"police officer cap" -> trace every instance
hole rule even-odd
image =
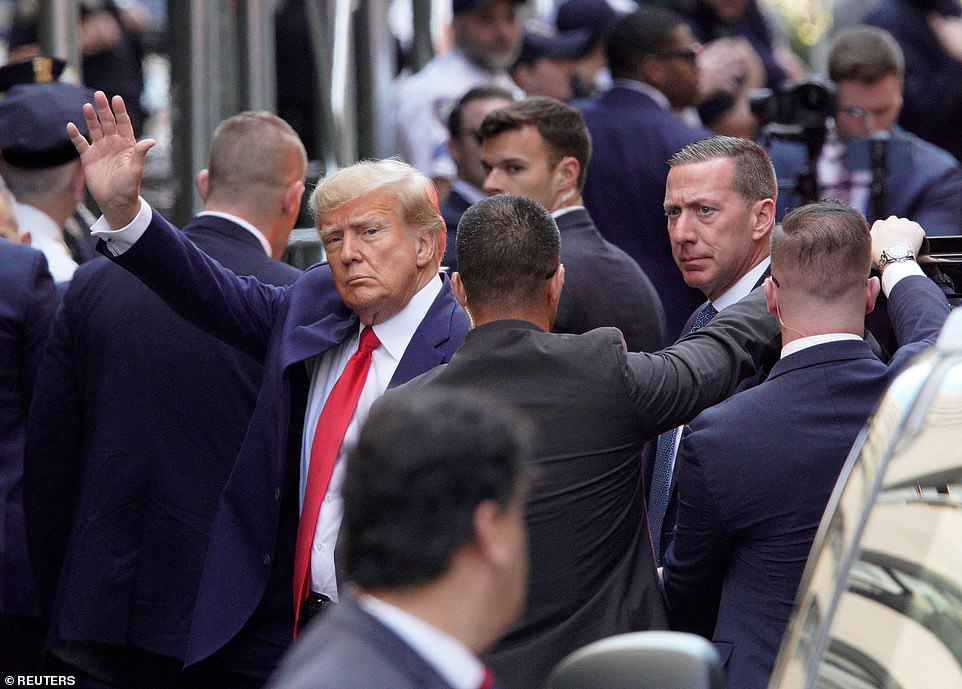
[[[12,87],[0,102],[0,154],[10,165],[28,169],[41,169],[54,167],[65,164],[79,156],[66,133],[65,127],[68,122],[74,122],[83,134],[88,133],[82,111],[82,104],[93,101],[93,93],[90,89],[63,82],[53,82],[44,84],[18,84]]]

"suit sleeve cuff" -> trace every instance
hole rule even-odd
[[[111,256],[118,256],[124,253],[136,243],[145,232],[150,222],[152,215],[152,209],[144,199],[140,198],[140,209],[134,219],[127,226],[112,231],[103,215],[91,227],[91,234],[105,242],[107,249]]]
[[[909,260],[890,264],[886,266],[881,276],[881,283],[884,294],[888,297],[895,285],[903,279],[910,276],[926,276],[917,262]]]

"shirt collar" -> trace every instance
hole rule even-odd
[[[379,324],[373,326],[378,339],[383,347],[394,360],[400,361],[409,343],[431,306],[442,289],[443,284],[441,276],[435,276],[422,289],[418,291],[401,311]]]
[[[712,301],[712,305],[720,312],[726,308],[736,303],[748,295],[753,289],[770,265],[770,257],[765,257],[761,262],[744,275],[716,299]]]
[[[25,203],[17,202],[15,208],[15,213],[18,224],[18,230],[21,235],[29,231],[32,236],[50,240],[64,244],[63,231],[52,218],[40,209]]]
[[[449,685],[455,689],[474,689],[481,685],[485,672],[483,665],[465,644],[424,621],[397,607],[370,595],[362,594],[359,598],[359,603],[362,608],[391,630],[410,646],[445,679]]]
[[[574,205],[561,208],[551,212],[552,218],[557,219],[561,216],[574,211],[579,210],[583,210],[585,207],[581,205]]]
[[[805,349],[819,345],[837,341],[862,340],[859,336],[849,333],[828,333],[801,338],[784,345],[781,351],[781,357],[782,359]]]
[[[265,235],[261,232],[251,223],[235,215],[226,212],[216,211],[202,211],[196,216],[209,216],[218,217],[233,222],[246,230],[257,238],[266,254],[268,258],[272,258],[273,253],[272,248]]]
[[[660,108],[666,111],[671,111],[671,106],[666,96],[656,88],[649,84],[637,80],[620,78],[614,80],[613,86],[626,88],[647,95],[658,104]]]

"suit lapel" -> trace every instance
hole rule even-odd
[[[451,291],[447,275],[440,275],[443,282],[441,290],[415,332],[388,387],[395,387],[445,362],[445,354],[439,351],[439,347],[449,340],[451,336],[452,320],[455,310],[460,308]]]

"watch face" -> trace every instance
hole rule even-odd
[[[885,252],[891,260],[905,259],[911,255],[911,250],[905,245],[901,244],[897,244],[889,247]]]

